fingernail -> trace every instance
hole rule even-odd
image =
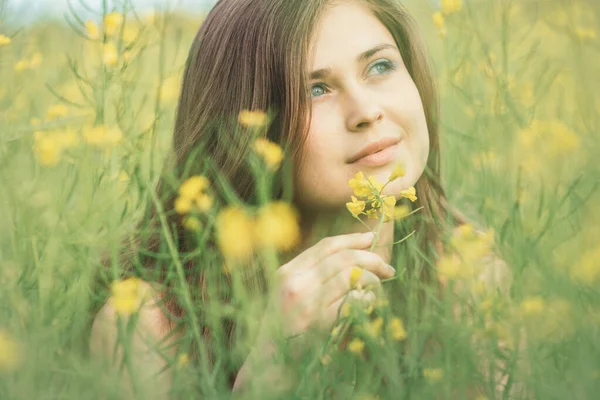
[[[395,274],[396,270],[395,268],[388,264],[386,264],[386,267],[390,273]]]
[[[375,233],[373,232],[366,232],[364,235],[370,239],[373,239],[375,237]]]

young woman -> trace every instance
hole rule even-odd
[[[434,81],[417,28],[406,10],[396,0],[220,0],[207,16],[193,42],[185,70],[173,138],[174,161],[167,167],[179,182],[191,175],[203,174],[214,180],[215,176],[200,167],[208,159],[231,184],[240,198],[250,203],[254,201],[252,173],[243,161],[252,147],[252,136],[242,129],[213,129],[213,121],[231,121],[243,110],[273,110],[274,118],[267,132],[268,139],[287,148],[294,173],[292,202],[300,214],[302,242],[287,255],[279,271],[280,290],[275,290],[267,309],[283,311],[285,334],[291,337],[318,325],[330,330],[346,297],[360,297],[372,302],[381,293],[352,290],[348,283],[352,266],[358,265],[365,269],[359,280],[365,286],[393,276],[400,262],[408,273],[435,286],[435,262],[441,251],[444,228],[457,222],[457,215],[448,211],[440,179],[440,148],[438,130],[438,100]],[[174,320],[186,313],[167,283],[159,287],[145,283],[154,293],[155,300],[140,310],[130,358],[142,383],[135,390],[146,390],[147,395],[166,396],[171,377],[167,360],[178,353],[175,345],[160,353],[154,350],[158,343],[176,343],[186,332],[175,328]],[[418,199],[409,205],[421,215],[399,229],[392,221],[384,224],[377,243],[389,245],[414,229],[418,233],[411,240],[420,251],[399,253],[393,246],[382,246],[368,252],[374,236],[345,209],[353,190],[347,184],[360,170],[385,182],[397,163],[403,163],[406,173],[386,186],[383,195],[396,195],[414,185]],[[118,338],[114,306],[109,298],[94,319],[91,347],[95,354],[110,354]],[[274,350],[269,337],[259,335],[253,352],[228,378],[233,391],[243,390],[250,380],[265,379],[249,360],[269,357]],[[163,180],[157,190],[165,215],[182,252],[189,252],[180,215],[171,212],[176,195]],[[187,281],[195,301],[203,302],[209,271],[221,265],[198,265],[191,262],[185,267]],[[166,283],[166,266],[147,251],[134,255],[148,273],[143,279]],[[158,234],[136,244],[157,253],[162,238]],[[387,294],[391,304],[400,304],[405,295],[390,285]],[[206,347],[211,352],[208,328],[199,320]],[[158,208],[154,206],[148,220],[157,222]],[[224,331],[233,333],[233,321],[226,321]],[[379,220],[364,220],[374,231]],[[292,317],[284,310],[301,310]],[[255,284],[260,292],[266,285]]]

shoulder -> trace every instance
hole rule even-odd
[[[170,381],[170,373],[161,373],[176,357],[176,346],[172,346],[179,336],[171,334],[169,319],[159,304],[160,293],[147,282],[139,281],[136,289],[148,295],[141,298],[138,312],[130,315],[124,315],[120,310],[120,299],[113,296],[109,298],[94,318],[89,345],[91,354],[97,361],[109,366],[118,369],[123,361],[123,343],[129,343],[128,354],[132,357],[130,361],[138,375],[134,379],[141,384],[141,389],[157,394],[157,388],[167,388]],[[124,389],[129,394],[133,388],[131,378],[126,371],[121,377]],[[120,321],[125,328],[131,323],[135,325],[130,338],[123,337],[126,329],[119,330]],[[152,398],[166,398],[167,391],[163,391],[164,397],[156,396]]]

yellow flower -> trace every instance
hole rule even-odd
[[[107,36],[113,36],[117,31],[120,27],[123,22],[123,15],[117,12],[111,12],[104,17],[104,29]]]
[[[192,201],[194,201],[190,198],[180,196],[175,199],[174,204],[174,208],[177,213],[181,215],[186,214],[190,212],[192,208]]]
[[[366,214],[369,219],[378,219],[378,215],[377,213],[378,209],[376,208],[372,208],[368,210],[367,209]]]
[[[27,60],[23,59],[20,59],[14,66],[14,71],[18,72],[26,69],[29,67],[29,63]]]
[[[228,206],[219,212],[216,223],[217,242],[222,253],[225,258],[233,262],[246,260],[252,255],[253,249],[253,220],[243,209],[235,206]]]
[[[410,188],[400,191],[400,196],[405,197],[403,198],[408,198],[411,202],[415,202],[417,200],[416,191],[414,187],[410,187]]]
[[[462,0],[441,0],[442,9],[445,14],[449,14],[460,11],[462,7]]]
[[[406,205],[397,205],[396,207],[395,205],[394,215],[394,219],[398,220],[403,218],[409,214],[410,210],[408,206]]]
[[[401,164],[397,164],[396,166],[390,175],[388,179],[388,181],[392,181],[400,177],[401,177],[405,176],[406,172],[404,166]]]
[[[357,200],[355,196],[351,196],[352,202],[345,203],[348,209],[354,217],[358,217],[364,210],[366,205],[365,201]]]
[[[595,248],[585,251],[577,263],[572,268],[570,272],[570,277],[574,282],[587,285],[593,285],[600,281],[600,246]]]
[[[11,38],[6,36],[2,34],[0,34],[0,46],[7,45],[11,43]]]
[[[365,344],[362,340],[358,338],[355,338],[349,342],[347,347],[349,351],[355,354],[361,354],[364,349]]]
[[[388,326],[388,330],[390,337],[394,340],[399,341],[404,340],[407,336],[406,329],[405,331],[404,325],[401,319],[397,317],[393,317]]]
[[[373,337],[380,337],[383,326],[384,321],[382,317],[380,316],[378,317],[372,321],[366,323],[363,328],[367,334],[368,334]]]
[[[199,194],[194,200],[194,202],[199,212],[203,213],[206,212],[212,208],[213,204],[213,199],[210,195],[206,194]]]
[[[109,66],[113,66],[117,64],[119,56],[118,51],[115,45],[111,42],[106,42],[108,43],[105,43],[103,51],[102,58],[104,64]]]
[[[371,194],[375,194],[375,193],[379,194],[383,188],[384,184],[384,183],[378,181],[376,177],[374,176],[369,176],[367,180],[370,185],[369,187],[371,191]]]
[[[108,128],[102,125],[90,128],[84,131],[82,135],[89,144],[94,145],[99,147],[116,145],[120,143],[122,139],[122,133],[117,127]]]
[[[99,37],[99,29],[97,25],[94,21],[90,20],[89,20],[85,23],[85,27],[89,38],[92,39],[98,39]]]
[[[21,353],[21,349],[17,342],[11,337],[6,333],[0,330],[0,371],[8,371],[13,370],[17,368],[21,365],[22,359]]]
[[[268,140],[263,138],[257,138],[254,143],[254,151],[262,157],[267,165],[271,170],[277,169],[283,159],[283,151],[279,145]]]
[[[358,281],[363,274],[364,273],[364,269],[356,266],[352,266],[351,268],[350,277],[350,287],[353,288],[357,285]]]
[[[123,280],[119,280],[113,281],[111,285],[112,303],[115,310],[119,315],[126,316],[130,315],[138,309],[147,293],[141,284],[141,279],[134,277]]]
[[[438,368],[424,368],[423,371],[423,375],[428,381],[432,382],[436,382],[441,381],[444,375],[444,371],[442,369]]]
[[[242,110],[239,114],[238,118],[239,122],[242,126],[249,127],[261,127],[265,125],[267,121],[267,115],[263,111],[257,110],[256,111]]]
[[[54,120],[53,119],[65,117],[68,113],[68,111],[69,111],[67,106],[63,104],[56,104],[58,105],[51,106],[47,111],[46,119],[50,120]]]
[[[40,66],[43,60],[43,57],[41,53],[39,52],[37,52],[33,54],[29,62],[29,67],[34,69]]]
[[[188,216],[183,219],[182,223],[184,228],[188,230],[196,232],[201,230],[202,226],[201,222],[195,217],[191,216]]]
[[[63,151],[62,147],[58,141],[53,138],[46,135],[41,134],[41,132],[36,132],[34,145],[33,150],[36,155],[38,160],[42,165],[49,166],[53,166],[57,165],[60,161]]]
[[[348,184],[351,189],[353,189],[355,195],[359,197],[365,197],[371,193],[371,189],[368,183],[365,179],[363,172],[358,172],[355,177],[350,180]]]
[[[395,218],[395,210],[396,200],[395,196],[390,195],[383,198],[382,212],[383,212],[385,219],[384,217],[384,222],[386,222]]]
[[[299,215],[295,208],[288,203],[281,201],[276,201],[263,206],[258,213],[255,224],[254,235],[256,243],[263,248],[274,248],[278,250],[288,251],[298,244],[300,238]]]
[[[184,197],[193,198],[199,195],[203,191],[208,188],[210,183],[208,179],[204,176],[192,176],[184,181],[179,188],[179,192],[180,196]]]
[[[526,317],[534,315],[541,315],[545,308],[545,303],[543,299],[538,296],[534,296],[536,297],[531,297],[525,298],[521,304],[521,311],[522,315]]]
[[[180,353],[177,359],[177,366],[180,368],[187,366],[189,363],[189,357],[187,353]]]
[[[434,23],[438,29],[439,35],[440,37],[444,37],[447,33],[447,29],[445,25],[445,20],[442,12],[439,12],[439,11],[434,13],[432,17]]]

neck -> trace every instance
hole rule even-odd
[[[302,240],[300,244],[291,256],[294,257],[315,244],[323,238],[337,235],[366,232],[371,231],[377,233],[379,229],[380,221],[375,219],[368,219],[363,215],[361,219],[363,224],[351,216],[347,209],[342,210],[336,211],[321,211],[317,212],[313,211],[301,211],[300,227]],[[382,225],[377,238],[373,252],[381,256],[386,263],[390,263],[392,256],[392,247],[391,245],[394,241],[394,226],[393,222],[387,222]]]

